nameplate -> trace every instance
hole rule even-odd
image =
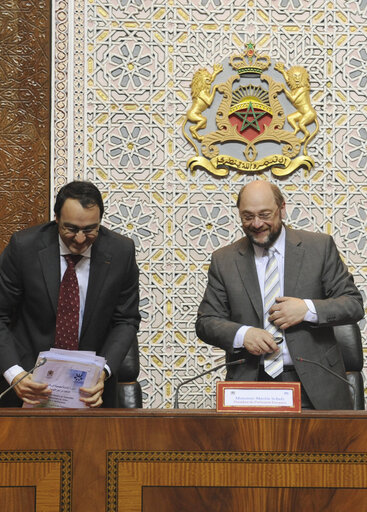
[[[257,412],[282,411],[301,412],[301,391],[299,382],[244,382],[226,381],[224,382],[217,382],[217,412],[232,412],[253,411]]]

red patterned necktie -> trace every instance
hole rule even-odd
[[[56,330],[54,347],[63,349],[74,350],[78,349],[79,312],[79,286],[75,270],[75,266],[82,257],[81,255],[68,254],[64,256],[67,262],[67,267],[60,285],[56,323]]]

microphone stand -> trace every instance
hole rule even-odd
[[[246,362],[246,359],[240,359],[240,360],[229,362],[223,363],[206,371],[195,376],[182,382],[177,386],[175,394],[174,404],[174,408],[179,408],[178,401],[178,397],[179,391],[182,386],[187,384],[193,381],[210,373],[218,370],[226,366],[229,366],[242,364]]]
[[[302,357],[296,357],[297,361],[309,363],[314,364],[338,378],[344,382],[351,386],[355,394],[356,394],[356,388],[354,384],[350,382],[346,379],[327,367],[321,363],[317,361],[306,359]]]
[[[36,369],[43,365],[47,362],[47,359],[44,357],[30,370],[24,374],[21,378],[12,384],[7,388],[0,394],[0,401],[3,397],[3,396],[16,386],[19,383],[29,375]]]

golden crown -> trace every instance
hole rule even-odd
[[[241,54],[235,54],[230,57],[230,64],[240,75],[249,73],[253,73],[260,74],[269,67],[270,63],[270,57],[266,55],[259,55],[255,50],[255,46],[251,43],[247,43],[245,51]]]

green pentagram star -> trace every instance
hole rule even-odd
[[[240,130],[240,132],[244,131],[245,129],[249,127],[253,127],[255,129],[259,132],[261,131],[258,121],[260,119],[265,115],[266,115],[266,112],[256,112],[253,107],[251,102],[250,102],[246,111],[244,112],[236,112],[235,115],[240,118],[243,122],[242,121],[242,126]],[[250,120],[248,118],[250,114],[253,118],[254,119]]]

